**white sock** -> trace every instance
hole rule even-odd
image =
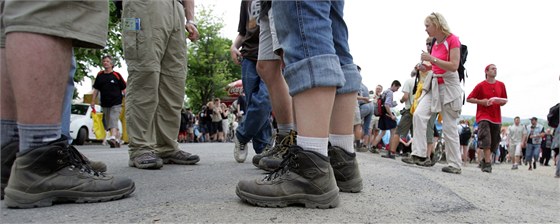
[[[354,135],[343,135],[329,134],[329,140],[332,146],[336,146],[341,148],[348,152],[349,153],[355,153],[353,145]]]
[[[328,151],[327,153],[328,147],[328,138],[318,138],[310,137],[298,136],[297,139],[297,145],[301,147],[305,150],[312,151],[319,153],[325,156],[328,156]]]

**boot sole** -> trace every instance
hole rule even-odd
[[[129,159],[129,164],[127,164],[131,167],[135,167],[141,169],[160,169],[163,165],[163,161],[161,160],[157,160],[156,163],[140,164],[136,164],[134,161],[130,160]]]
[[[6,206],[10,208],[31,208],[52,206],[55,203],[90,203],[103,202],[122,199],[125,198],[135,191],[135,186],[133,182],[128,188],[107,192],[81,192],[65,190],[51,191],[43,193],[31,194],[20,191],[10,189],[6,189],[5,202]]]
[[[200,160],[200,158],[199,158],[195,160],[186,161],[182,160],[170,159],[163,159],[163,164],[171,164],[188,165],[193,165],[199,162]]]
[[[307,208],[316,208],[323,209],[334,208],[338,206],[340,202],[339,197],[339,189],[337,188],[330,191],[321,195],[301,194],[287,195],[289,196],[274,197],[260,196],[241,191],[238,186],[236,189],[236,193],[243,201],[256,206],[263,207],[285,207],[293,205],[303,205]]]

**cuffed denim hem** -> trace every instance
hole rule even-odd
[[[341,67],[344,75],[345,81],[344,85],[340,88],[337,89],[336,93],[339,94],[345,94],[359,91],[361,86],[362,79],[361,75],[357,69],[357,65],[353,64],[349,64],[345,65],[342,65]]]
[[[297,94],[314,87],[344,87],[345,81],[343,70],[342,70],[337,55],[321,55],[308,58],[297,62],[290,65],[286,68],[284,73],[286,81],[289,87],[290,96],[298,95]],[[361,86],[358,83],[356,90]]]

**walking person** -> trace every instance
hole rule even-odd
[[[296,126],[293,111],[292,101],[287,84],[282,74],[282,65],[280,55],[282,50],[278,41],[273,10],[272,9],[272,1],[261,1],[261,10],[259,14],[259,26],[260,30],[259,39],[259,48],[257,66],[257,73],[264,82],[268,90],[273,113],[277,128],[277,132],[274,141],[274,147],[254,156],[252,160],[253,165],[265,170],[275,170],[279,166],[288,147],[296,141]]]
[[[121,199],[131,194],[135,189],[134,182],[130,178],[113,176],[96,171],[84,160],[77,150],[68,143],[68,139],[62,135],[61,122],[64,95],[68,81],[72,51],[72,47],[103,48],[106,44],[108,25],[108,2],[97,1],[86,3],[80,0],[75,4],[59,1],[16,1],[8,0],[0,2],[0,102],[0,143],[2,155],[2,189],[5,194],[4,205],[10,208],[29,208],[49,206],[58,202],[95,202]],[[71,26],[64,26],[60,24],[74,24]]]
[[[383,104],[382,113],[380,117],[378,126],[382,133],[376,136],[375,140],[373,144],[376,145],[382,138],[385,134],[388,129],[391,136],[395,135],[396,129],[397,127],[396,116],[391,109],[397,105],[393,100],[393,93],[397,91],[401,85],[398,80],[394,80],[392,83],[390,88],[386,90],[382,93]],[[385,158],[395,159],[395,153],[396,147],[394,148],[389,148],[386,155],[381,156]],[[389,144],[390,147],[390,141]]]
[[[343,19],[344,1],[272,1],[273,14],[283,16],[275,17],[278,40],[284,52],[283,57],[286,66],[284,72],[293,102],[298,134],[297,144],[290,147],[281,168],[261,179],[240,181],[237,186],[236,193],[244,201],[257,206],[283,207],[303,203],[306,207],[323,208],[331,208],[339,205],[339,191],[360,192],[363,186],[353,146],[352,123],[357,94],[360,87],[361,77],[349,52],[348,39],[348,31]]]
[[[502,120],[501,111],[501,106],[504,106],[507,102],[507,95],[506,88],[503,82],[496,80],[497,72],[497,67],[493,64],[489,64],[485,69],[485,73],[486,79],[475,86],[475,87],[467,97],[467,102],[472,103],[477,105],[476,121],[478,124],[478,148],[483,150],[483,159],[481,159],[481,170],[488,173],[492,173],[492,152],[497,149],[501,140],[501,124]]]
[[[413,130],[415,142],[412,146],[412,153],[413,163],[422,162],[427,159],[427,143],[423,141],[426,139],[426,128],[430,128],[427,124],[434,113],[439,113],[443,118],[443,123],[442,130],[445,142],[445,152],[448,165],[442,168],[443,172],[461,174],[461,156],[459,140],[459,136],[456,126],[462,106],[462,91],[457,70],[459,65],[460,53],[460,42],[458,37],[452,33],[444,17],[439,13],[432,13],[425,18],[424,23],[428,35],[435,38],[435,42],[431,49],[431,54],[424,51],[421,55],[421,61],[429,61],[432,65],[432,69],[433,73],[428,73],[422,89],[423,92],[413,116]]]
[[[123,47],[124,55],[128,68],[128,88],[126,100],[126,118],[129,141],[129,166],[141,169],[159,169],[165,164],[177,164],[190,165],[196,163],[201,159],[196,155],[180,150],[176,140],[179,132],[180,120],[180,114],[183,104],[185,92],[187,52],[185,39],[196,41],[199,35],[194,18],[194,0],[175,1],[123,0]]]
[[[507,135],[507,140],[508,152],[512,161],[512,170],[517,170],[520,163],[522,155],[522,149],[526,143],[527,133],[527,129],[520,124],[520,117],[516,116],[514,119],[514,124],[508,127]]]
[[[461,150],[462,150],[462,155],[463,165],[467,164],[468,158],[468,147],[469,143],[472,133],[469,123],[467,120],[461,120],[460,123],[459,133]]]
[[[114,64],[111,56],[106,55],[102,57],[102,62],[104,70],[99,72],[96,77],[93,86],[92,100],[90,104],[93,109],[95,108],[97,94],[100,93],[100,100],[103,110],[103,114],[105,121],[105,129],[110,131],[110,136],[107,141],[111,148],[120,148],[120,136],[118,124],[121,112],[124,93],[126,87],[126,83],[122,76],[117,72],[113,70]]]
[[[527,139],[525,157],[525,161],[529,166],[528,170],[537,169],[537,164],[539,157],[540,151],[540,147],[542,140],[543,135],[544,137],[544,127],[538,123],[538,118],[532,116],[531,120],[531,124],[527,126],[527,131],[528,135]]]
[[[260,154],[270,145],[272,136],[272,128],[270,120],[272,109],[268,88],[257,72],[257,64],[259,48],[259,40],[260,30],[258,22],[261,8],[261,2],[256,0],[251,0],[247,1],[241,1],[240,16],[238,27],[238,34],[230,48],[230,55],[235,64],[241,65],[243,90],[245,94],[246,109],[236,131],[234,138],[234,158],[237,162],[242,163],[246,160],[248,152],[247,144],[252,140],[253,148],[256,154]]]
[[[542,154],[540,160],[539,158],[539,163],[544,166],[549,166],[549,161],[551,157],[551,149],[553,137],[551,129],[547,129],[542,139],[541,146]]]

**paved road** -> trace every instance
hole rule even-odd
[[[364,189],[360,194],[340,193],[341,203],[337,208],[324,210],[299,207],[277,208],[261,208],[242,203],[235,193],[235,186],[240,178],[260,178],[264,174],[248,161],[243,164],[236,163],[232,155],[233,143],[207,143],[203,144],[181,144],[181,148],[201,156],[201,163],[193,166],[167,165],[160,170],[141,170],[127,166],[127,147],[114,150],[102,145],[88,145],[77,148],[92,159],[105,161],[111,173],[130,177],[136,182],[136,191],[128,198],[112,202],[85,204],[61,204],[50,207],[31,209],[9,209],[2,203],[0,207],[2,214],[1,223],[99,223],[103,222],[120,223],[167,223],[171,222],[250,223],[326,223],[356,222],[363,223],[395,222],[400,223],[456,223],[515,223],[519,222],[538,223],[560,223],[560,179],[553,177],[554,171],[552,167],[539,167],[533,172],[524,167],[516,171],[509,170],[510,165],[495,165],[492,174],[483,173],[473,164],[464,168],[461,175],[441,173],[442,164],[427,168],[404,164],[399,160],[390,160],[368,152],[358,154],[361,172],[364,179]]]

